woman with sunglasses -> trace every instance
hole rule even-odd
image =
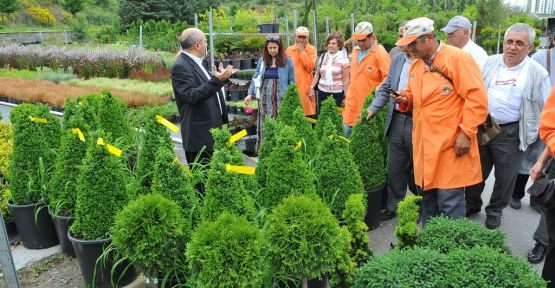
[[[258,146],[262,139],[263,135],[263,123],[266,115],[273,117],[277,116],[280,108],[288,85],[295,82],[294,68],[291,59],[285,55],[285,51],[279,35],[267,35],[262,56],[259,60],[249,88],[248,93],[244,100],[246,106],[251,99],[254,93],[258,99],[258,115],[257,119],[258,123]]]

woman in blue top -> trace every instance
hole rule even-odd
[[[290,57],[286,56],[281,39],[278,35],[267,35],[262,57],[259,59],[255,74],[254,74],[247,95],[244,100],[246,106],[255,92],[255,82],[260,82],[258,108],[258,115],[257,119],[258,125],[258,145],[261,141],[263,136],[263,122],[266,115],[276,117],[281,106],[288,84],[295,82],[294,68]]]

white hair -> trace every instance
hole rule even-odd
[[[533,44],[533,42],[535,38],[536,32],[535,34],[535,29],[528,24],[522,23],[516,23],[512,25],[506,30],[506,31],[504,35],[504,40],[506,40],[509,32],[527,32],[528,34],[528,44]]]

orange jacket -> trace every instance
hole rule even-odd
[[[297,51],[294,44],[286,49],[286,55],[292,58],[295,72],[295,77],[305,116],[316,114],[316,103],[315,98],[311,100],[308,96],[308,93],[313,80],[313,72],[316,64],[317,56],[317,52],[315,47],[309,44],[308,44],[300,55]]]
[[[548,149],[551,156],[555,157],[555,85],[551,91],[543,108],[541,116],[539,131],[540,138],[544,141]]]
[[[432,189],[450,189],[464,187],[478,183],[482,180],[481,166],[476,134],[478,125],[484,122],[488,114],[487,93],[479,68],[471,56],[462,50],[442,43],[432,65],[452,79],[453,84],[436,72],[431,72],[422,59],[418,59],[411,65],[406,92],[408,105],[399,105],[402,112],[413,108],[413,154],[415,183],[425,191]],[[454,147],[456,138],[461,130],[471,139],[470,151],[462,156],[456,156]]]
[[[352,127],[357,121],[360,116],[361,110],[365,99],[373,90],[379,86],[388,75],[391,58],[385,49],[377,43],[371,48],[359,64],[358,60],[360,49],[358,46],[354,48],[351,55],[350,74],[350,82],[348,90],[345,100],[345,109],[343,113],[343,122]]]

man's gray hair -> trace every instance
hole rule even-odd
[[[504,40],[506,40],[509,32],[527,32],[528,34],[528,44],[533,44],[535,38],[536,32],[535,34],[535,29],[528,24],[522,23],[516,23],[512,25],[511,25],[506,31],[504,35]]]
[[[202,40],[202,34],[196,31],[189,34],[188,37],[183,38],[180,43],[183,50],[187,50],[191,48],[195,43],[203,41]]]

